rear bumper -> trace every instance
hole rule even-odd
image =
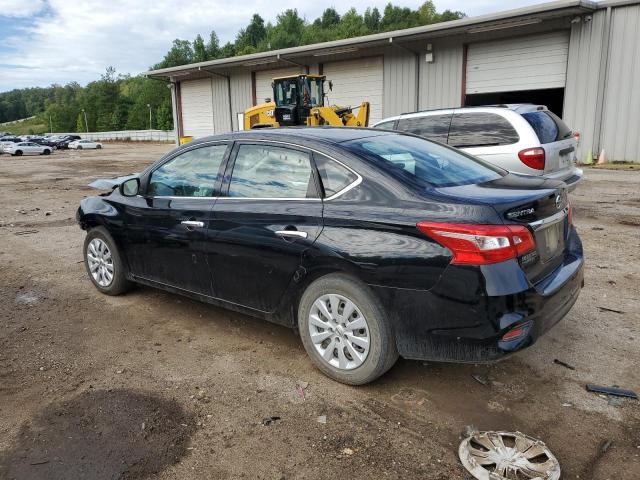
[[[539,337],[548,331],[567,314],[576,301],[583,284],[583,259],[581,241],[573,229],[563,264],[535,285],[530,283],[516,260],[480,267],[449,266],[436,286],[428,291],[374,287],[392,319],[399,353],[407,359],[461,362],[479,362],[497,360],[534,344]],[[504,333],[523,325],[524,334],[509,341],[502,340]]]

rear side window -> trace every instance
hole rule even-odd
[[[451,123],[448,139],[448,144],[458,148],[507,145],[515,143],[519,141],[519,137],[516,131],[508,120],[498,114],[477,112],[478,113],[464,113],[454,114]]]
[[[398,121],[397,130],[412,133],[424,137],[428,139],[446,143],[449,131],[451,120],[451,114],[446,115],[432,115],[420,117],[403,118]]]
[[[497,167],[489,165],[481,160],[448,147],[418,137],[396,134],[374,136],[343,143],[346,148],[367,160],[377,167],[391,175],[419,188],[432,187],[443,187],[482,183],[488,181],[497,179],[504,175],[505,171]]]
[[[358,179],[357,175],[342,165],[320,154],[313,154],[324,190],[325,197],[330,197],[341,191],[352,183]]]
[[[239,198],[287,198],[294,199],[317,198],[317,193],[311,167],[310,155],[306,152],[270,145],[241,145],[238,150],[234,165],[229,187],[228,196]]]
[[[377,124],[374,128],[380,129],[384,129],[393,130],[394,128],[395,120],[393,121],[383,122],[379,124]]]
[[[558,117],[550,111],[537,111],[522,114],[523,118],[529,123],[535,132],[541,144],[546,144],[565,139],[571,137],[572,133],[571,129]]]

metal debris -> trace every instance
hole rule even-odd
[[[631,398],[638,399],[638,395],[634,391],[620,388],[616,387],[610,387],[602,386],[591,384],[586,384],[586,390],[592,392],[601,393],[614,396],[625,397]]]
[[[487,385],[489,384],[489,380],[487,376],[482,374],[472,374],[471,377],[479,383],[486,386]]]
[[[271,417],[264,418],[262,421],[262,425],[267,426],[274,424],[276,421],[281,420],[281,417],[277,416],[269,416]]]
[[[556,480],[560,478],[561,471],[559,462],[542,441],[533,438],[519,432],[487,431],[485,432],[474,432],[462,441],[459,448],[459,456],[462,463],[469,472],[478,480]]]
[[[597,308],[601,311],[606,312],[610,312],[620,314],[624,314],[625,312],[620,310],[608,308],[606,307],[598,306]]]
[[[575,370],[575,367],[565,362],[558,359],[554,359],[554,363],[562,366],[566,368],[571,370]]]

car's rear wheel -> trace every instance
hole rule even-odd
[[[102,147],[102,146],[98,144],[96,147],[96,149],[101,149]]]
[[[87,234],[84,244],[84,254],[85,266],[91,280],[96,288],[103,293],[110,295],[118,295],[125,292],[130,289],[132,284],[126,277],[125,267],[116,245],[111,236],[104,227],[97,227],[90,230]]]
[[[46,149],[45,149],[43,153],[44,155],[48,155],[52,152],[50,150]]]
[[[77,150],[81,150],[84,148],[81,146],[77,146]]]
[[[340,382],[353,385],[359,385],[371,382],[391,368],[398,358],[394,335],[388,319],[381,304],[368,287],[350,276],[342,274],[331,274],[320,278],[309,285],[302,296],[298,311],[298,328],[305,349],[316,366],[328,376]]]
[[[16,156],[20,156],[24,153],[20,150],[18,150],[13,154]]]

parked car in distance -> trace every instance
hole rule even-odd
[[[374,127],[408,132],[455,147],[512,172],[527,174],[564,181],[571,190],[575,189],[583,176],[582,170],[576,167],[576,151],[578,142],[572,131],[559,117],[542,105],[524,104],[508,104],[499,106],[474,107],[434,110],[405,114],[388,118],[376,123]]]
[[[68,143],[68,149],[75,149],[79,150],[86,149],[102,149],[102,143],[95,142],[88,140],[76,140]]]
[[[56,147],[59,149],[67,149],[69,143],[81,139],[81,137],[77,135],[67,135],[61,137],[57,139]]]
[[[583,258],[581,242],[573,226],[565,183],[559,181],[511,173],[463,152],[416,136],[374,129],[317,127],[250,130],[203,138],[177,148],[139,174],[112,180],[113,192],[81,200],[76,219],[86,234],[83,254],[89,278],[100,292],[111,295],[124,293],[134,282],[156,287],[297,328],[305,348],[315,365],[331,378],[350,384],[369,383],[389,369],[400,355],[409,359],[474,362],[498,359],[528,346],[565,316],[575,302],[583,284]]]
[[[5,147],[21,141],[21,139],[17,137],[2,137],[4,138],[0,138],[0,152],[3,153],[5,152]]]
[[[35,138],[30,140],[32,142],[51,147],[53,149],[57,148],[57,141],[51,138],[43,137],[39,138]]]
[[[48,155],[52,153],[52,147],[45,146],[34,142],[18,142],[9,144],[3,148],[4,152],[15,156],[26,155]]]

